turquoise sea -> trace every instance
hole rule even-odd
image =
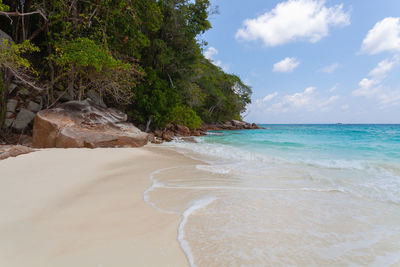
[[[192,266],[400,266],[400,125],[262,125],[266,130],[216,131],[197,139],[198,143],[176,141],[167,145],[172,149],[203,162],[191,167],[173,167],[179,169],[180,176],[167,175],[170,169],[160,170],[152,175],[153,186],[145,195],[145,199],[162,211],[182,213],[182,218],[178,238]]]

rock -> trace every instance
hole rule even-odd
[[[177,128],[176,127],[174,124],[170,123],[168,124],[167,124],[165,128],[169,130],[173,131]]]
[[[12,82],[9,86],[9,92],[7,93],[11,94],[18,86],[17,84],[13,83]]]
[[[179,134],[177,135],[186,136],[190,136],[190,129],[188,127],[179,125],[176,125],[175,129],[175,133]]]
[[[203,131],[201,130],[193,130],[192,132],[191,130],[191,135],[194,136],[203,136],[207,134]]]
[[[169,130],[168,130],[164,132],[163,131],[162,138],[162,139],[168,142],[172,141],[174,136],[174,132],[173,132]]]
[[[6,108],[7,110],[6,114],[5,127],[9,128],[10,127],[11,127],[15,120],[15,112],[18,105],[18,101],[14,99],[10,99],[7,103]]]
[[[12,125],[13,129],[20,131],[24,130],[33,120],[35,116],[35,113],[27,109],[23,108],[21,108],[21,109]]]
[[[154,135],[157,137],[162,138],[163,133],[164,132],[160,130],[156,130],[155,132],[154,130]]]
[[[103,99],[96,91],[92,90],[90,90],[90,91],[86,93],[86,97],[89,98],[94,101],[95,104],[104,108],[107,108],[106,104],[104,103]]]
[[[222,126],[221,125],[213,124],[205,124],[201,126],[200,130],[205,131],[211,131],[218,130],[222,130]]]
[[[18,145],[14,146],[7,146],[1,147],[0,145],[0,160],[3,160],[9,157],[15,157],[19,155],[30,153],[34,151],[32,148],[24,146]]]
[[[26,88],[21,88],[18,92],[17,94],[20,96],[21,96],[25,97],[30,95],[32,93]]]
[[[250,123],[245,122],[236,120],[232,120],[231,123],[234,126],[238,129],[251,129],[251,127]]]
[[[160,138],[153,135],[155,134],[150,133],[149,136],[149,142],[153,143],[154,144],[159,144],[163,143],[163,140]]]
[[[32,147],[32,137],[28,135],[19,135],[18,138],[18,144],[21,145],[25,146]]]
[[[14,118],[7,118],[4,123],[5,127],[8,128],[12,126],[15,120]]]
[[[48,148],[52,147],[65,148],[78,148],[85,147],[89,148],[106,147],[139,147],[148,143],[148,134],[141,131],[132,124],[126,122],[127,115],[117,110],[96,105],[92,99],[87,99],[84,101],[72,101],[62,104],[55,108],[38,112],[35,118],[33,130],[33,146],[40,148]]]
[[[6,106],[7,112],[8,113],[9,113],[13,114],[15,111],[17,107],[18,103],[18,101],[14,99],[10,99],[10,101],[9,99]]]
[[[40,111],[41,107],[41,105],[36,103],[32,101],[29,101],[27,108],[29,110],[35,113],[38,113],[36,112]]]

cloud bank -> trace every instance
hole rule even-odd
[[[237,31],[235,37],[240,40],[249,41],[262,40],[266,46],[276,46],[299,40],[304,40],[313,43],[317,42],[329,34],[330,27],[337,26],[346,26],[350,24],[350,13],[343,11],[343,4],[330,7],[325,6],[325,0],[288,0],[288,1],[277,4],[275,8],[253,19],[246,19],[243,23],[243,27]]]
[[[287,94],[279,98],[277,92],[267,95],[261,99],[257,99],[254,103],[250,108],[251,112],[262,113],[269,112],[273,113],[292,112],[297,112],[301,110],[309,112],[326,112],[331,110],[332,104],[336,102],[340,97],[337,95],[331,96],[327,98],[319,96],[316,87],[307,87],[304,91],[291,94]]]

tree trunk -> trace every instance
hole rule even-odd
[[[146,124],[146,128],[145,131],[146,133],[149,132],[151,123],[152,121],[152,115],[148,120]]]

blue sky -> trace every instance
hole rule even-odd
[[[288,0],[284,1],[262,0],[211,0],[212,6],[219,6],[219,14],[211,16],[212,29],[205,33],[201,38],[209,43],[204,49],[204,54],[212,61],[228,72],[236,74],[253,89],[252,103],[244,120],[265,123],[400,123],[400,0],[341,0]]]

